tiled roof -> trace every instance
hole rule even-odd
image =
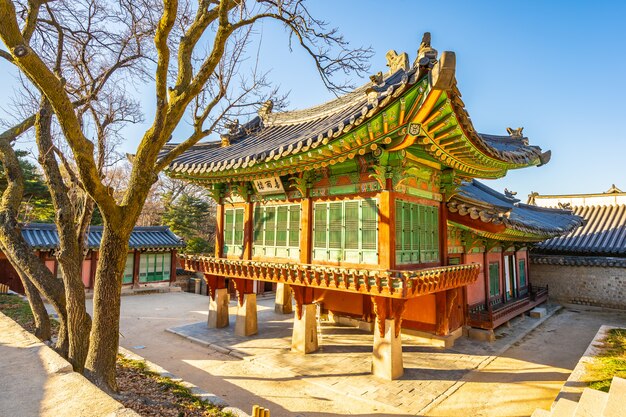
[[[166,226],[148,226],[146,227],[135,227],[131,235],[129,243],[129,248],[134,249],[161,249],[183,247],[185,243]],[[44,250],[51,249],[56,249],[59,245],[59,241],[56,226],[55,224],[33,223],[22,226],[22,235],[30,246],[34,249]],[[102,237],[103,226],[90,226],[88,231],[87,240],[87,246],[90,248],[98,248]]]
[[[584,218],[587,222],[584,226],[568,234],[545,241],[538,245],[537,252],[561,254],[565,253],[610,256],[626,257],[626,205],[620,204],[618,205],[606,205],[576,206],[572,207],[574,213]]]
[[[582,218],[567,210],[539,207],[521,203],[519,199],[497,192],[479,181],[474,180],[462,184],[458,192],[448,203],[448,210],[463,215],[468,215],[475,219],[479,219],[485,223],[504,224],[507,228],[521,232],[550,237],[559,236],[572,231],[579,227],[583,222]]]
[[[264,112],[247,123],[236,127],[227,135],[229,146],[222,146],[220,141],[197,144],[176,158],[169,166],[169,171],[174,175],[185,173],[193,175],[245,168],[309,151],[353,130],[379,113],[414,85],[429,74],[415,66],[408,69],[401,68],[391,74],[386,75],[379,84],[370,82],[343,96],[318,106],[307,109],[277,113]],[[485,154],[503,162],[521,165],[545,164],[549,160],[550,152],[542,152],[541,148],[528,145],[528,139],[520,134],[516,136],[504,136],[480,134],[476,133],[455,84],[447,94],[463,127],[473,145]],[[169,144],[162,152],[170,151],[176,144]]]

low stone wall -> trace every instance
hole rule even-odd
[[[617,267],[583,266],[540,264],[533,263],[531,271],[531,281],[533,285],[548,286],[550,299],[563,303],[575,304],[620,309],[626,309],[626,268]]]
[[[115,417],[140,417],[132,410],[128,409],[102,391],[80,374],[73,372],[71,365],[54,351],[7,316],[0,312],[0,416],[42,417]]]

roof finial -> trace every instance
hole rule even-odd
[[[527,204],[530,205],[536,205],[536,197],[540,195],[539,194],[538,192],[531,191],[531,192],[528,196]]]
[[[418,49],[417,56],[415,63],[416,63],[420,66],[428,66],[432,67],[437,59],[437,50],[431,47],[431,36],[430,32],[425,32],[422,39],[421,43]]]
[[[271,114],[274,105],[272,100],[268,100],[263,103],[263,105],[259,108],[258,113],[258,115],[263,119],[264,119]]]
[[[511,198],[516,198],[513,196],[517,195],[517,192],[511,191],[506,188],[505,187],[504,192],[506,197]]]
[[[389,73],[392,74],[396,72],[401,69],[408,72],[409,66],[408,54],[405,52],[399,54],[394,50],[390,50],[386,53],[387,65],[390,68]]]
[[[523,137],[523,133],[522,133],[524,128],[522,127],[515,129],[509,127],[508,126],[507,131],[511,137],[517,138],[521,138]]]
[[[617,188],[615,184],[612,184],[611,188],[604,193],[608,194],[612,194],[623,193],[623,191],[618,188]]]
[[[381,71],[379,71],[379,72],[375,74],[370,76],[370,79],[373,84],[378,85],[382,83],[383,81],[383,75]]]

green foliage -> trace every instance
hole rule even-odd
[[[34,318],[29,303],[16,294],[0,294],[0,311],[12,319],[28,331],[34,332],[35,328]],[[53,333],[57,333],[59,325],[58,321],[51,317],[50,323]]]
[[[24,178],[24,195],[20,215],[20,220],[24,222],[50,222],[54,220],[54,209],[47,186],[36,166],[25,157],[29,154],[25,151],[17,150],[16,153],[22,169]],[[0,193],[4,192],[8,184],[5,172],[0,162]]]
[[[590,388],[608,392],[610,387],[611,381],[614,376],[626,378],[626,329],[611,329],[605,341],[605,349],[591,364],[587,365],[586,379]]]
[[[185,239],[187,245],[184,251],[187,253],[207,253],[212,251],[213,244],[214,220],[213,208],[209,202],[205,199],[189,195],[183,194],[177,200],[166,205],[165,211],[162,218],[163,224],[167,225],[176,234]]]

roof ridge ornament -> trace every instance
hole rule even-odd
[[[418,65],[422,67],[426,66],[432,68],[437,61],[437,57],[438,51],[431,47],[431,36],[430,32],[425,32],[423,35],[422,40],[418,49],[416,59],[414,63],[414,66]]]
[[[509,198],[514,199],[517,194],[517,192],[512,191],[507,188],[505,188],[504,191],[505,196]]]
[[[389,74],[392,74],[396,72],[401,69],[405,71],[409,71],[409,60],[408,55],[405,51],[399,54],[393,49],[387,52],[385,56],[387,61],[387,65],[389,68]]]
[[[615,184],[612,184],[610,188],[604,193],[607,194],[614,194],[623,193],[623,191],[621,189],[617,188]]]
[[[264,102],[259,109],[258,112],[259,117],[260,117],[264,122],[272,112],[274,104],[272,100],[271,99]]]

